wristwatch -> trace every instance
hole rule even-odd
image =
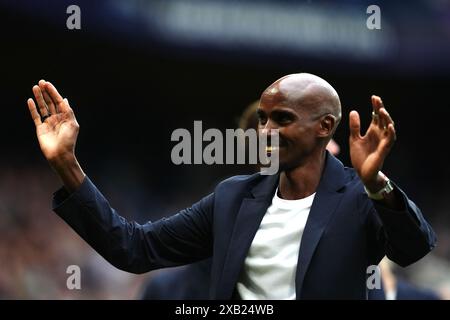
[[[364,185],[365,192],[367,193],[368,197],[374,200],[380,200],[384,199],[387,194],[391,193],[394,189],[394,188],[389,178],[388,178],[380,171],[381,176],[384,178],[385,182],[385,187],[378,191],[379,192],[374,193],[370,192]]]

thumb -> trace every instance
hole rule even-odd
[[[350,135],[352,139],[359,138],[361,137],[360,132],[360,119],[359,115],[357,111],[352,110],[350,113],[349,118],[350,131]]]

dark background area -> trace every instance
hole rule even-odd
[[[203,128],[235,128],[240,114],[247,105],[257,99],[264,89],[279,77],[295,72],[309,72],[323,77],[333,85],[340,95],[343,108],[343,119],[335,137],[341,148],[340,160],[350,166],[348,147],[348,114],[353,108],[360,113],[365,129],[370,119],[370,95],[379,94],[396,123],[398,140],[385,164],[385,173],[402,186],[423,210],[439,233],[440,239],[448,239],[447,232],[450,225],[450,216],[448,203],[450,172],[448,164],[449,146],[448,138],[450,111],[450,60],[447,55],[450,29],[443,31],[431,14],[414,21],[423,6],[422,1],[406,9],[380,4],[393,27],[399,30],[396,48],[386,59],[366,61],[328,53],[300,53],[293,51],[264,51],[257,48],[215,47],[207,44],[189,46],[158,38],[158,29],[146,34],[137,21],[114,20],[100,10],[109,1],[79,2],[82,12],[82,30],[68,30],[65,26],[67,1],[38,1],[13,5],[2,1],[0,13],[1,46],[1,69],[0,86],[2,110],[2,123],[0,127],[0,164],[4,171],[20,172],[38,170],[42,175],[52,174],[40,152],[26,103],[32,93],[30,88],[41,79],[50,80],[69,101],[81,126],[77,149],[78,158],[86,173],[125,215],[141,222],[175,212],[211,191],[216,183],[225,177],[246,172],[243,166],[172,165],[170,153],[175,143],[170,141],[171,133],[177,128],[193,129],[193,120],[203,120]],[[10,190],[20,201],[27,202],[33,191],[27,189],[27,181],[22,181],[21,190]],[[348,1],[347,5],[357,8],[368,7],[366,2]],[[450,257],[449,245],[437,252],[442,257]],[[39,200],[50,209],[51,189],[45,198]],[[51,180],[50,187],[58,188],[58,180]],[[409,42],[418,46],[408,54]],[[320,2],[298,1],[312,6]],[[442,16],[450,11],[438,11]],[[319,4],[325,6],[331,3],[326,1]],[[368,16],[362,8],[363,19]]]

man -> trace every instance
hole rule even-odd
[[[42,80],[32,88],[39,107],[39,113],[33,100],[28,99],[28,106],[37,129],[37,134],[42,152],[62,180],[64,187],[54,195],[54,210],[63,219],[102,256],[118,268],[131,272],[140,273],[159,268],[184,264],[212,257],[210,297],[216,299],[367,299],[366,270],[368,265],[377,264],[385,255],[404,267],[423,257],[435,246],[435,234],[415,204],[392,182],[380,171],[396,137],[394,123],[379,97],[372,96],[373,119],[365,135],[361,137],[359,114],[355,111],[350,112],[350,154],[354,169],[346,168],[325,150],[341,119],[341,106],[337,92],[324,80],[311,74],[301,73],[287,76],[276,81],[263,92],[258,111],[260,133],[271,135],[275,128],[279,133],[279,174],[268,176],[258,174],[234,177],[220,183],[212,193],[190,207],[169,218],[141,225],[126,221],[116,212],[84,173],[77,161],[74,150],[79,127],[67,99],[63,99],[52,84]]]
[[[171,268],[160,271],[157,274],[150,277],[149,281],[144,284],[142,292],[139,297],[145,300],[203,300],[209,297],[210,278],[212,263],[211,259],[201,261],[176,268]],[[260,102],[258,99],[247,106],[237,121],[239,128],[245,131],[249,129],[258,129],[259,123],[257,112]],[[339,153],[340,149],[339,145],[332,139],[331,139],[326,148],[331,154],[335,156]],[[260,165],[254,165],[255,172],[260,170]]]

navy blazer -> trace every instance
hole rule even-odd
[[[211,266],[212,259],[208,259],[202,261],[174,268],[162,269],[150,277],[144,284],[142,292],[139,298],[143,300],[205,300],[209,297]]]
[[[100,254],[117,268],[134,273],[142,273],[154,269],[185,264],[212,257],[210,297],[214,299],[231,299],[250,246],[262,219],[273,198],[280,175],[264,176],[258,173],[248,176],[235,176],[219,183],[213,192],[190,207],[170,217],[141,225],[135,222],[128,222],[115,211],[87,176],[77,191],[69,195],[63,188],[55,193],[53,201],[54,211]],[[395,190],[403,199],[404,206],[402,211],[395,211],[367,198],[361,181],[353,169],[344,167],[338,159],[327,152],[326,162],[301,240],[296,276],[296,299],[367,299],[367,266],[377,264],[386,255],[401,266],[406,266],[425,256],[435,245],[436,239],[435,234],[415,204],[396,185]]]

